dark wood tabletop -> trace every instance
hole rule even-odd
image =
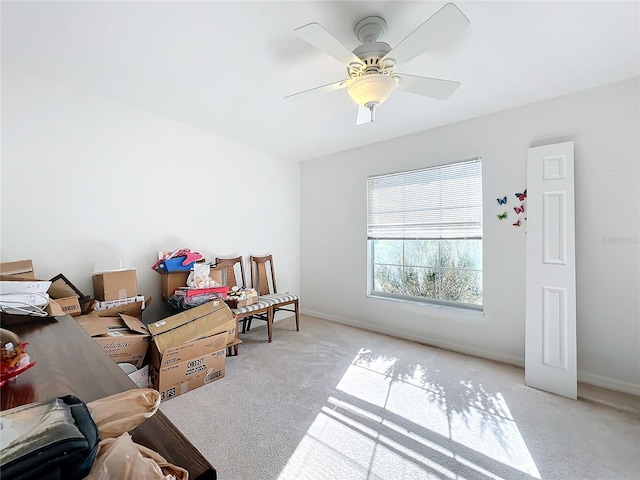
[[[28,342],[26,349],[31,361],[37,361],[36,365],[9,382],[0,389],[1,410],[69,394],[73,394],[86,403],[117,393],[135,388],[135,384],[78,324],[71,316],[64,316],[51,319],[38,319],[32,322],[4,327],[19,335],[23,343]],[[216,471],[202,455],[181,433],[159,409],[155,414],[131,432],[134,441],[159,453],[168,461],[189,471],[189,479],[216,480]]]

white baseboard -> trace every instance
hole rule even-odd
[[[275,324],[275,322],[289,318],[294,317],[295,314],[287,311],[285,311],[279,310],[276,315],[275,314],[273,320]]]
[[[524,360],[520,358],[501,355],[486,351],[424,337],[404,333],[378,326],[373,326],[369,324],[319,312],[307,310],[301,310],[301,313],[318,318],[395,337],[464,354],[496,361],[520,367],[524,367]],[[588,384],[607,389],[640,396],[640,385],[578,371],[578,381]]]
[[[630,394],[640,396],[640,385],[615,379],[578,371],[578,381],[581,382],[599,387]]]
[[[520,367],[524,366],[523,360],[515,357],[506,356],[464,346],[415,335],[407,334],[375,325],[376,326],[336,316],[314,311],[302,310],[303,314],[330,321],[394,337],[412,341],[422,344],[456,352],[500,362]]]

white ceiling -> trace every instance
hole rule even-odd
[[[313,21],[321,24],[351,49],[359,45],[352,28],[363,16],[378,15],[386,19],[389,28],[383,39],[393,47],[446,3],[422,1],[350,2],[307,1],[121,2],[2,2],[2,68],[14,68],[234,139],[287,158],[305,160],[640,75],[639,1],[561,2],[488,2],[476,1],[455,3],[471,22],[471,26],[446,47],[431,50],[397,69],[403,73],[461,81],[461,86],[448,101],[438,101],[398,90],[378,109],[376,123],[355,126],[356,107],[344,89],[299,101],[283,100],[286,95],[347,78],[346,69],[340,63],[298,38],[292,30]]]

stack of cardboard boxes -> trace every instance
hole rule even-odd
[[[125,312],[130,315],[135,316],[141,316],[141,312],[145,307],[144,297],[138,294],[137,277],[137,273],[135,269],[112,271],[93,274],[93,278],[94,296],[97,302],[95,306],[95,311],[102,311],[116,309],[117,312]]]
[[[161,393],[162,400],[166,400],[222,378],[225,374],[226,350],[230,339],[236,339],[237,323],[230,309],[222,300],[215,300],[147,325],[152,335],[152,346],[150,350],[150,376],[153,387]]]
[[[145,297],[138,294],[136,269],[123,270],[95,273],[93,277],[94,295],[95,299],[94,310],[89,314],[76,317],[77,321],[116,363],[133,365],[137,370],[128,374],[140,388],[148,386],[148,367],[146,360],[151,337],[147,327],[142,321],[142,313],[151,300],[145,301]]]
[[[225,376],[226,349],[228,342],[236,338],[236,320],[224,301],[213,301],[147,325],[141,322],[141,314],[150,301],[138,296],[136,270],[113,271],[93,275],[94,293],[97,301],[96,310],[89,315],[76,318],[80,324],[117,363],[130,363],[140,370],[129,375],[139,386],[139,377],[148,373],[149,385],[159,391],[163,401],[219,379]]]
[[[142,320],[142,314],[151,301],[139,295],[136,269],[127,269],[93,273],[94,300],[83,295],[61,274],[49,281],[36,280],[31,260],[0,264],[0,280],[8,291],[13,282],[21,282],[19,290],[36,283],[46,291],[49,287],[49,296],[58,300],[51,300],[46,307],[48,316],[74,315],[75,320],[116,363],[135,367],[136,371],[128,374],[138,387],[151,387],[160,391],[163,401],[225,377],[226,354],[228,345],[237,343],[237,323],[230,309],[221,298],[147,325]],[[30,315],[15,315],[21,321],[29,321]],[[2,318],[3,324],[7,317],[3,312]],[[82,315],[81,304],[86,306]],[[184,272],[184,283],[188,272]]]

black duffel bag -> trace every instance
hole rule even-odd
[[[85,404],[75,396],[69,395],[6,410],[0,413],[0,475],[3,480],[80,480],[88,474],[96,457],[99,440],[98,430]]]

